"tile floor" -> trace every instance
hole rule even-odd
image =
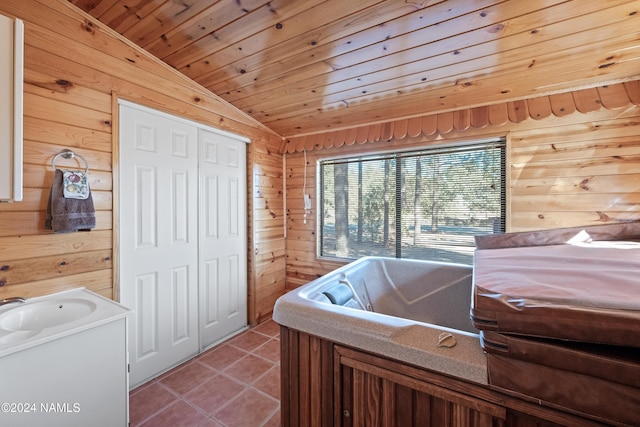
[[[280,358],[279,325],[269,320],[228,340],[130,392],[130,427],[161,427],[165,426],[206,427],[265,427],[280,426]]]

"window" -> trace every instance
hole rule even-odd
[[[499,139],[452,147],[442,147],[411,152],[401,152],[321,161],[319,165],[320,185],[320,204],[323,208],[319,213],[320,231],[320,256],[354,259],[369,255],[432,260],[468,264],[473,263],[474,235],[503,233],[505,229],[505,140]]]

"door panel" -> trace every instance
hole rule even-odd
[[[204,228],[201,232],[206,239],[216,239],[218,236],[218,177],[214,175],[203,175],[201,179],[203,183],[203,196],[201,202],[203,206],[203,212],[204,218],[200,218]]]
[[[230,238],[234,237],[238,237],[239,230],[238,223],[238,210],[239,206],[238,195],[240,190],[239,185],[238,179],[235,177],[228,177],[228,193],[229,199],[227,205],[228,210],[227,214],[228,222],[228,235]]]
[[[212,259],[205,262],[204,266],[204,276],[200,281],[202,290],[201,299],[203,303],[204,310],[202,311],[203,315],[203,324],[205,328],[215,326],[219,318],[218,310],[219,280],[218,282],[219,274],[219,263],[217,259]]]
[[[189,225],[188,220],[189,213],[188,211],[189,207],[187,198],[188,192],[188,171],[174,170],[172,174],[173,187],[172,190],[173,198],[172,203],[173,215],[172,219],[173,241],[173,245],[182,244],[188,244],[188,231]]]
[[[239,283],[239,277],[241,273],[239,267],[239,256],[237,254],[228,256],[229,276],[229,291],[228,316],[240,315],[241,309],[240,304],[240,297],[238,293]]]
[[[133,220],[136,221],[136,249],[140,250],[146,248],[156,247],[157,243],[156,239],[157,210],[156,211],[157,204],[155,198],[157,192],[155,186],[157,180],[156,175],[156,169],[152,167],[140,165],[135,165],[135,178],[134,178],[136,194],[135,195],[135,206],[136,210],[133,214]]]
[[[172,120],[145,109],[120,105],[120,278],[121,302],[135,310],[129,329],[131,374],[130,381],[132,387],[197,353],[199,349],[198,322],[198,265],[197,220],[198,216],[197,193],[198,182],[197,131],[192,125],[179,120]]]
[[[201,276],[206,279],[200,281],[201,305],[201,312],[206,314],[201,318],[201,331],[202,347],[206,347],[247,326],[246,245],[246,148],[245,143],[227,136],[201,129],[199,137],[200,145],[200,237],[199,241]]]
[[[173,269],[172,273],[173,311],[172,313],[173,323],[171,330],[173,331],[173,339],[172,344],[176,345],[185,340],[188,340],[192,335],[190,328],[190,314],[189,307],[189,274],[188,267],[181,267]]]
[[[136,278],[136,284],[135,295],[144,295],[144,297],[134,297],[136,305],[129,305],[130,308],[134,310],[135,322],[139,325],[147,325],[147,328],[141,328],[138,332],[138,337],[135,347],[130,346],[130,353],[134,349],[138,359],[142,360],[158,352],[158,332],[157,328],[158,322],[158,283],[156,274],[142,274]]]

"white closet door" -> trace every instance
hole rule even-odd
[[[133,387],[199,352],[198,315],[198,161],[197,128],[190,123],[140,107],[120,104],[120,234],[120,282],[121,302],[133,310],[129,329],[130,383]]]
[[[246,191],[246,144],[234,138],[201,129],[199,138],[200,152],[200,222],[199,235],[201,343],[204,348],[247,326],[247,282]]]

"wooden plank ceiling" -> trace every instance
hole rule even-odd
[[[385,0],[71,0],[69,1],[283,136],[290,137],[353,127],[526,99],[633,80],[640,77],[640,0]]]

